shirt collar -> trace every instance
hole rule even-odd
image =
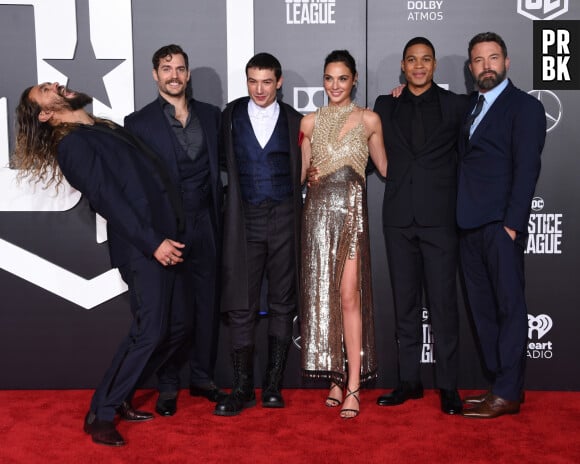
[[[412,102],[416,101],[419,102],[431,102],[435,98],[436,94],[436,89],[434,88],[438,85],[433,81],[430,88],[418,96],[414,95],[406,86],[403,90],[403,96],[407,102]]]
[[[266,119],[273,118],[276,114],[278,110],[279,105],[276,99],[272,104],[265,108],[258,106],[250,97],[248,104],[248,113],[251,118],[255,118]]]
[[[175,115],[175,108],[173,104],[172,104],[164,98],[163,98],[161,94],[158,94],[158,100],[164,110],[169,110],[170,114],[174,117]],[[187,98],[188,108],[191,109],[193,100],[193,98]]]
[[[484,95],[486,105],[491,106],[495,100],[503,91],[508,86],[509,81],[506,77],[502,82],[492,89],[484,93],[479,92],[479,95]]]

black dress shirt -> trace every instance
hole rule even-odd
[[[175,118],[175,107],[160,95],[159,97],[165,115],[169,123],[181,146],[191,159],[194,161],[205,148],[204,137],[203,131],[199,120],[192,108],[193,106],[190,100],[188,103],[188,118],[184,127],[181,122]]]
[[[425,141],[428,141],[442,121],[442,114],[438,94],[435,87],[436,85],[434,82],[429,89],[417,97],[405,87],[401,96],[401,103],[398,113],[398,122],[405,138],[412,146],[413,128],[414,106],[416,103],[419,109],[424,131]]]

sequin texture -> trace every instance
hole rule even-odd
[[[354,108],[353,104],[346,107],[326,107],[318,110],[311,142],[312,148],[312,165],[319,168],[319,181],[308,189],[302,219],[302,268],[301,321],[302,367],[304,376],[331,379],[342,385],[346,383],[347,361],[343,338],[342,312],[340,302],[340,283],[345,261],[359,255],[359,266],[362,326],[361,382],[376,377],[377,368],[375,350],[367,208],[366,199],[365,170],[368,158],[368,147],[362,120],[341,136],[341,131]]]

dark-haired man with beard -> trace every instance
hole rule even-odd
[[[473,37],[468,46],[469,68],[479,90],[471,95],[470,109],[459,144],[459,167],[457,205],[457,221],[460,228],[460,256],[469,305],[473,316],[485,364],[490,375],[490,389],[482,395],[466,398],[463,416],[475,418],[493,418],[506,414],[518,414],[522,402],[527,335],[527,310],[525,298],[524,256],[530,207],[541,165],[540,156],[544,145],[546,130],[545,112],[540,102],[514,86],[506,77],[510,62],[504,40],[496,33],[486,32]]]
[[[187,357],[189,364],[189,388],[191,396],[202,396],[215,403],[227,396],[214,384],[213,377],[216,359],[219,321],[218,298],[218,273],[219,251],[221,247],[221,223],[222,185],[219,174],[218,151],[218,135],[220,120],[220,110],[215,106],[194,99],[189,95],[188,86],[190,75],[188,56],[179,45],[171,44],[162,47],[154,53],[152,60],[154,79],[158,85],[159,95],[155,100],[140,110],[125,118],[125,127],[143,140],[158,153],[168,167],[172,183],[179,185],[186,219],[185,231],[179,239],[187,245],[184,251],[184,262],[174,268],[179,275],[178,282],[183,283],[183,300],[186,307],[176,313],[193,319],[193,327],[186,344],[158,372],[158,383],[159,396],[155,410],[162,416],[172,416],[177,411],[177,393],[180,386],[180,370]]]
[[[176,290],[174,266],[182,262],[184,244],[168,237],[177,238],[185,225],[178,189],[170,182],[164,163],[143,142],[112,122],[94,117],[82,109],[93,101],[89,96],[69,90],[57,83],[44,83],[28,88],[23,92],[17,110],[17,137],[13,162],[23,178],[59,184],[63,177],[86,197],[93,209],[107,220],[109,252],[112,266],[118,267],[129,288],[133,321],[127,336],[120,344],[109,368],[95,391],[84,425],[85,432],[91,435],[95,443],[112,446],[120,446],[126,443],[114,425],[115,414],[128,421],[142,421],[152,419],[154,415],[131,408],[131,399],[138,382],[147,378],[183,343],[188,331],[186,324],[168,324],[171,312],[181,297]]]

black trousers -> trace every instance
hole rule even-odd
[[[458,242],[456,229],[452,227],[425,227],[414,224],[408,227],[384,227],[384,233],[392,288],[395,308],[397,335],[399,346],[399,376],[401,381],[417,382],[421,380],[420,360],[423,341],[421,296],[424,288],[427,295],[427,301],[434,338],[436,387],[446,389],[455,389],[457,382],[458,356],[458,318],[456,276],[458,259]]]
[[[477,331],[486,367],[494,377],[492,391],[497,395],[508,400],[519,400],[524,381],[528,322],[524,288],[525,284],[524,271],[524,252],[527,234],[518,234],[515,240],[511,239],[500,222],[496,222],[471,230],[461,231],[460,244],[461,267],[464,277],[468,300]]]
[[[189,363],[190,385],[205,386],[213,381],[216,360],[219,324],[219,309],[217,305],[218,291],[218,250],[210,215],[210,208],[206,205],[195,211],[186,212],[186,230],[188,234],[184,241],[191,244],[185,256],[184,262],[174,266],[176,274],[174,296],[170,324],[178,326],[185,325],[191,328],[183,347],[165,364],[158,370],[158,391],[163,392],[176,392],[180,385],[180,371],[185,363]]]
[[[287,338],[292,336],[292,323],[297,307],[294,218],[293,199],[278,203],[273,202],[260,205],[244,204],[246,235],[246,247],[248,275],[249,308],[229,312],[233,350],[254,344],[256,320],[261,309],[267,311],[268,323],[268,335],[278,338]],[[267,280],[267,308],[261,308],[261,295],[264,276]]]

